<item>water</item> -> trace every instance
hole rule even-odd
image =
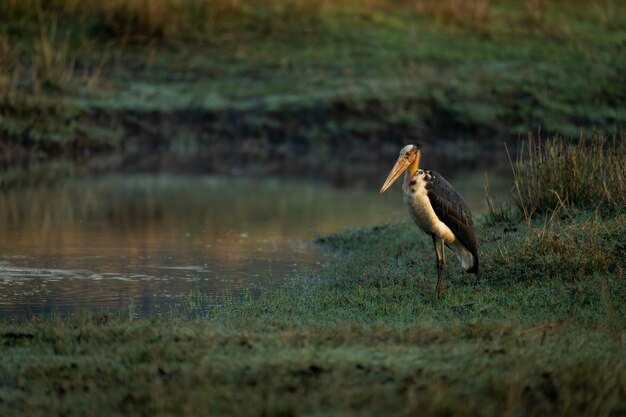
[[[337,189],[319,181],[163,175],[118,175],[91,179],[77,180],[54,186],[10,190],[0,194],[0,317],[8,318],[55,312],[66,314],[82,309],[99,310],[114,310],[133,303],[140,314],[162,313],[178,309],[192,290],[198,289],[219,298],[226,290],[236,293],[243,288],[272,287],[314,272],[323,260],[322,253],[310,242],[317,236],[356,226],[379,224],[407,218],[397,184],[383,196],[377,193],[379,184],[357,189]],[[464,196],[474,211],[484,211],[483,173],[481,168],[457,172],[449,178]],[[391,162],[379,168],[382,183]]]

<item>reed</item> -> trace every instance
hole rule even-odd
[[[607,208],[623,210],[626,204],[626,145],[624,136],[609,138],[597,135],[590,141],[580,140],[575,144],[557,137],[545,140],[535,138],[531,135],[522,145],[515,161],[512,165],[515,185],[515,202],[528,221],[536,213],[554,212],[564,208]]]
[[[31,68],[33,73],[33,80],[36,90],[40,89],[41,85],[56,88],[61,88],[73,79],[75,71],[75,59],[70,52],[70,46],[67,36],[60,40],[57,34],[57,25],[55,21],[48,29],[42,29],[39,36],[35,39],[34,43]]]

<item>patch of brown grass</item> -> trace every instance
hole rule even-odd
[[[414,13],[444,23],[483,31],[497,18],[512,19],[517,24],[540,28],[542,32],[556,30],[545,17],[551,9],[567,11],[572,8],[572,0],[524,0],[520,3],[501,0],[260,0],[112,0],[105,1],[89,0],[6,0],[0,3],[0,21],[18,22],[27,21],[39,22],[66,16],[81,16],[83,22],[95,23],[96,33],[126,40],[143,41],[158,39],[210,39],[225,29],[244,24],[271,30],[300,29],[303,22],[322,23],[326,17],[340,10],[367,13],[399,11]],[[594,14],[607,21],[611,20],[612,0],[596,0],[584,4],[576,2],[576,8],[593,9]],[[496,14],[495,10],[508,10],[503,14]]]
[[[67,37],[60,39],[57,34],[57,25],[53,24],[49,29],[42,29],[40,35],[35,39],[33,48],[32,63],[33,79],[36,83],[36,89],[40,88],[41,84],[57,88],[61,88],[73,79],[74,75],[75,61],[70,52],[70,46]]]
[[[419,14],[435,18],[435,19],[444,23],[451,23],[459,26],[480,29],[490,20],[493,10],[493,0],[487,0],[466,1],[462,0],[417,0],[415,3],[415,9]]]

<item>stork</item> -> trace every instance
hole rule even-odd
[[[432,237],[436,257],[437,285],[436,289],[437,297],[441,296],[444,286],[445,246],[452,250],[458,258],[466,272],[477,274],[479,262],[471,212],[460,194],[441,175],[436,172],[419,168],[421,149],[419,145],[407,145],[400,152],[399,157],[379,192],[384,193],[402,173],[406,171],[402,187],[403,197],[405,203],[413,220],[424,232]]]

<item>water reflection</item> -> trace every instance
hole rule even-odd
[[[378,197],[375,193],[361,190],[335,190],[314,182],[268,179],[260,180],[206,177],[140,176],[114,176],[105,178],[73,182],[51,188],[14,190],[0,195],[0,311],[4,316],[46,312],[55,309],[63,313],[80,308],[118,308],[133,299],[143,313],[172,308],[195,287],[218,294],[224,289],[236,289],[242,286],[273,285],[319,263],[321,255],[306,241],[316,235],[352,226],[383,222],[403,214],[403,209],[392,196]]]
[[[115,309],[124,306],[132,299],[140,313],[156,313],[176,309],[193,288],[219,296],[226,290],[237,291],[243,287],[270,287],[317,268],[322,256],[308,241],[318,235],[356,226],[383,223],[407,217],[397,188],[380,196],[376,191],[378,185],[364,189],[336,189],[315,181],[302,181],[184,176],[157,176],[123,175],[75,181],[52,187],[16,189],[0,194],[0,317],[13,317],[57,311],[63,314],[82,309]],[[484,209],[483,172],[460,172],[451,178],[475,211]]]

